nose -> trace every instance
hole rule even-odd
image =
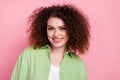
[[[58,37],[60,34],[61,33],[57,30],[55,30],[54,35],[56,37]]]

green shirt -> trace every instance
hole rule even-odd
[[[51,48],[48,45],[38,49],[34,49],[33,47],[27,47],[19,57],[12,74],[11,79],[12,80],[48,80],[49,73],[50,69],[50,63],[51,65],[49,52]],[[59,74],[60,76],[60,80],[87,80],[87,76],[85,64],[83,62],[79,57],[72,53],[68,51],[68,53],[67,51],[64,55],[63,61],[62,59],[60,66],[60,70]]]

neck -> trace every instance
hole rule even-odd
[[[66,48],[64,47],[52,47],[51,52],[51,53],[59,55],[64,55],[65,51],[66,53]]]
[[[60,66],[60,64],[63,58],[64,54],[66,50],[65,47],[58,47],[60,48],[56,47],[52,47],[51,49],[50,56],[51,60],[51,64],[53,64],[55,66]]]

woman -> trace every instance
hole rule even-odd
[[[76,55],[85,54],[89,47],[89,36],[90,38],[89,29],[89,25],[87,20],[84,14],[79,10],[73,6],[68,4],[66,5],[55,5],[47,7],[43,7],[35,10],[33,13],[30,17],[30,30],[29,28],[30,36],[29,40],[30,44],[29,47],[27,47],[19,57],[19,58],[16,64],[13,72],[11,78],[11,80],[87,80],[87,75],[85,66],[84,62]]]

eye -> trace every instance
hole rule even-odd
[[[53,30],[55,28],[48,28],[48,30]]]
[[[50,26],[47,26],[48,31],[49,30],[53,30],[54,28]]]
[[[62,30],[66,30],[66,26],[60,26],[61,31]]]
[[[62,29],[66,29],[64,26],[63,28],[59,28]]]

